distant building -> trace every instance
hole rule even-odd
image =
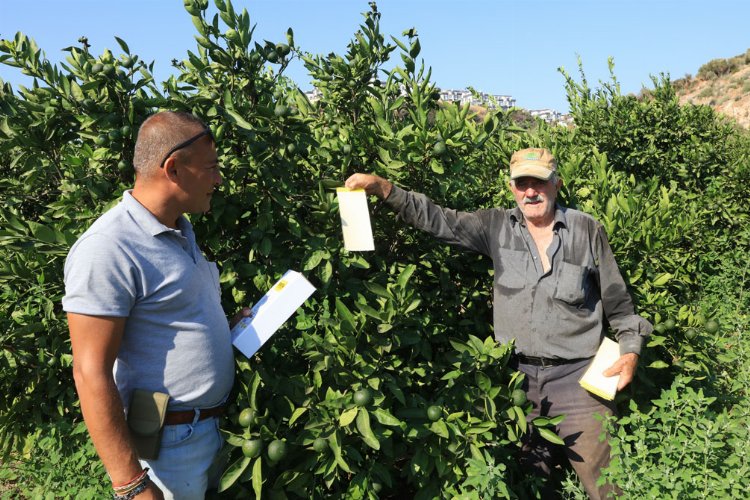
[[[529,110],[529,114],[533,117],[541,119],[548,123],[566,126],[573,124],[573,117],[569,114],[563,114],[553,109],[545,108],[547,109]]]
[[[313,102],[318,100],[322,97],[322,93],[319,89],[315,88],[312,89],[314,90],[306,91],[304,93],[305,95],[310,102]]]
[[[494,109],[499,108],[503,110],[507,110],[515,106],[516,99],[509,95],[492,95],[485,93],[473,93],[466,89],[457,90],[457,89],[440,90],[440,99],[447,102],[458,102],[462,104],[468,103],[472,105],[484,106],[490,109]]]

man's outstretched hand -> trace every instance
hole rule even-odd
[[[386,199],[390,194],[392,187],[392,183],[381,177],[370,174],[356,173],[349,177],[345,182],[345,187],[351,189],[364,189],[368,195],[374,195],[381,199]]]

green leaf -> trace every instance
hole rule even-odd
[[[658,287],[660,287],[664,285],[672,279],[673,275],[669,273],[664,273],[655,278],[653,282],[653,286]]]
[[[382,408],[376,408],[372,413],[378,421],[380,423],[387,426],[399,426],[403,423],[401,421],[386,410]]]
[[[365,281],[364,284],[367,289],[373,293],[384,298],[391,299],[393,298],[392,294],[388,290],[378,283]]]
[[[346,410],[340,415],[339,419],[339,423],[343,428],[351,424],[357,416],[360,407],[354,407]]]
[[[380,450],[380,444],[371,429],[370,424],[369,414],[367,410],[363,408],[358,414],[356,420],[356,426],[364,441],[367,445],[376,450]]]
[[[254,130],[255,127],[247,121],[235,111],[230,109],[225,109],[225,111],[229,116],[235,124],[241,128],[248,130]]]
[[[116,36],[114,37],[122,49],[126,54],[130,55],[130,51],[128,46],[125,41],[120,38]]]
[[[55,230],[48,227],[44,225],[36,223],[29,223],[31,227],[33,236],[37,239],[45,243],[53,244],[57,243],[58,239]]]
[[[564,442],[556,433],[549,429],[545,428],[537,428],[540,435],[546,440],[554,444],[562,445],[566,444]]]
[[[324,250],[315,250],[310,256],[303,265],[303,271],[308,271],[317,267],[320,263],[328,254],[328,252]]]
[[[333,432],[329,438],[329,445],[334,455],[335,460],[339,467],[346,472],[353,473],[343,458],[341,451],[341,446],[338,440],[338,432]]]
[[[451,438],[447,426],[443,420],[437,420],[431,424],[430,429],[432,432],[443,438],[447,439]]]
[[[250,464],[251,458],[243,456],[230,465],[221,477],[218,488],[218,492],[223,492],[233,485],[248,466]]]
[[[353,315],[347,306],[337,297],[335,300],[335,307],[339,317],[353,329],[356,324],[355,319]]]
[[[653,362],[647,367],[650,368],[661,369],[668,368],[669,366],[666,362],[659,360]]]
[[[263,479],[262,472],[262,461],[261,457],[257,457],[253,465],[252,474],[252,484],[255,495],[256,500],[260,500],[261,499]]]
[[[368,305],[364,304],[358,303],[357,306],[360,310],[360,311],[373,318],[379,321],[384,321],[384,315],[374,309]]]
[[[308,409],[307,407],[300,407],[296,409],[295,409],[288,423],[288,426],[291,427],[297,419],[303,415]]]

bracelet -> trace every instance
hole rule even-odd
[[[130,486],[134,485],[134,484],[139,482],[143,477],[149,470],[148,466],[142,470],[134,477],[125,483],[121,485],[113,485],[113,489],[117,492],[119,490],[125,489]]]
[[[147,467],[138,474],[138,475],[123,485],[113,486],[114,493],[113,500],[130,500],[145,490],[149,482],[149,478],[148,474],[149,468]]]
[[[113,496],[113,500],[132,500],[136,496],[144,491],[148,487],[149,481],[149,477],[146,475],[137,485],[128,492],[124,494],[120,494],[116,493]]]

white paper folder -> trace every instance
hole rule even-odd
[[[362,189],[351,190],[346,188],[337,188],[337,192],[345,249],[349,251],[370,251],[374,250],[374,243],[365,191]]]
[[[605,337],[596,354],[591,364],[579,382],[581,386],[590,392],[610,401],[614,399],[619,381],[620,375],[605,377],[602,373],[615,363],[620,358],[619,344],[611,339]]]
[[[252,316],[243,318],[231,331],[233,345],[247,357],[251,357],[309,297],[315,290],[314,286],[307,281],[303,275],[293,270],[288,270],[252,309]]]

